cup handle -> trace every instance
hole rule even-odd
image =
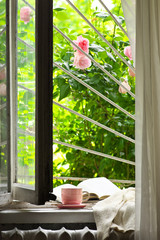
[[[89,200],[90,196],[89,192],[85,191],[83,191],[82,194],[82,202],[87,202]]]

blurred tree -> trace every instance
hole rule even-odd
[[[68,107],[76,111],[134,139],[134,129],[135,125],[134,120],[130,118],[120,111],[96,95],[59,69],[54,66],[54,87],[53,98]],[[134,148],[134,144],[127,141],[103,129],[72,114],[61,108],[54,105],[53,121],[54,125],[54,139],[69,143],[75,145],[134,161],[135,157]],[[97,34],[92,30],[70,6],[62,1],[58,1],[54,10],[54,24],[68,36],[73,40],[77,40],[77,36],[81,35],[89,40],[89,54],[108,71],[115,77],[122,81],[125,77],[131,86],[131,91],[135,92],[135,79],[129,75],[128,68]],[[134,166],[112,160],[70,148],[60,145],[55,146],[53,167],[55,176],[61,176],[94,177],[103,176],[114,179],[135,179],[135,173]],[[118,92],[118,85],[99,69],[96,65],[92,63],[91,67],[84,70],[77,69],[73,65],[74,50],[70,43],[65,40],[61,35],[54,30],[54,61],[62,66],[91,86],[129,112],[134,115],[135,105],[135,100],[128,94],[122,94]],[[129,40],[114,22],[107,12],[102,11],[99,5],[93,9],[91,1],[80,0],[82,1],[74,1],[75,6],[79,9],[119,52],[124,57],[124,48],[129,45]],[[126,29],[123,13],[120,1],[114,0],[111,11],[116,17],[122,26]],[[56,180],[55,185],[61,184],[63,181]]]

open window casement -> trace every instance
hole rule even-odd
[[[0,7],[0,11],[6,12],[4,19],[5,25],[0,34],[0,41],[5,45],[6,59],[0,59],[0,66],[3,65],[6,72],[6,81],[4,78],[4,83],[7,87],[6,96],[0,96],[0,111],[5,113],[0,114],[0,123],[2,132],[0,132],[0,162],[1,166],[0,171],[0,198],[5,202],[9,201],[9,198],[26,201],[33,203],[42,204],[48,199],[49,193],[52,189],[52,96],[52,5],[52,1],[39,1],[33,0],[28,2],[21,0],[2,0]],[[1,109],[6,104],[5,110]]]
[[[8,16],[7,18],[9,8],[8,7],[8,1],[2,1],[0,5],[0,203],[2,204],[11,201],[12,196],[11,195],[10,169],[10,150],[9,152],[10,144],[10,124],[9,111],[10,107],[9,94],[9,70],[8,72],[9,64],[9,52],[8,25]]]

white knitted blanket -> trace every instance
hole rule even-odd
[[[93,208],[94,216],[97,228],[98,240],[105,240],[109,235],[109,231],[111,228],[114,229],[124,232],[135,229],[135,189],[133,188],[129,188],[117,192],[111,196],[97,203]]]

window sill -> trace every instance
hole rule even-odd
[[[32,209],[8,210],[4,210],[0,211],[0,224],[8,224],[13,223],[17,224],[22,223],[20,224],[35,223],[95,223],[93,212],[93,210],[89,209],[80,209],[76,210],[68,209],[58,209],[49,208],[45,209]]]

